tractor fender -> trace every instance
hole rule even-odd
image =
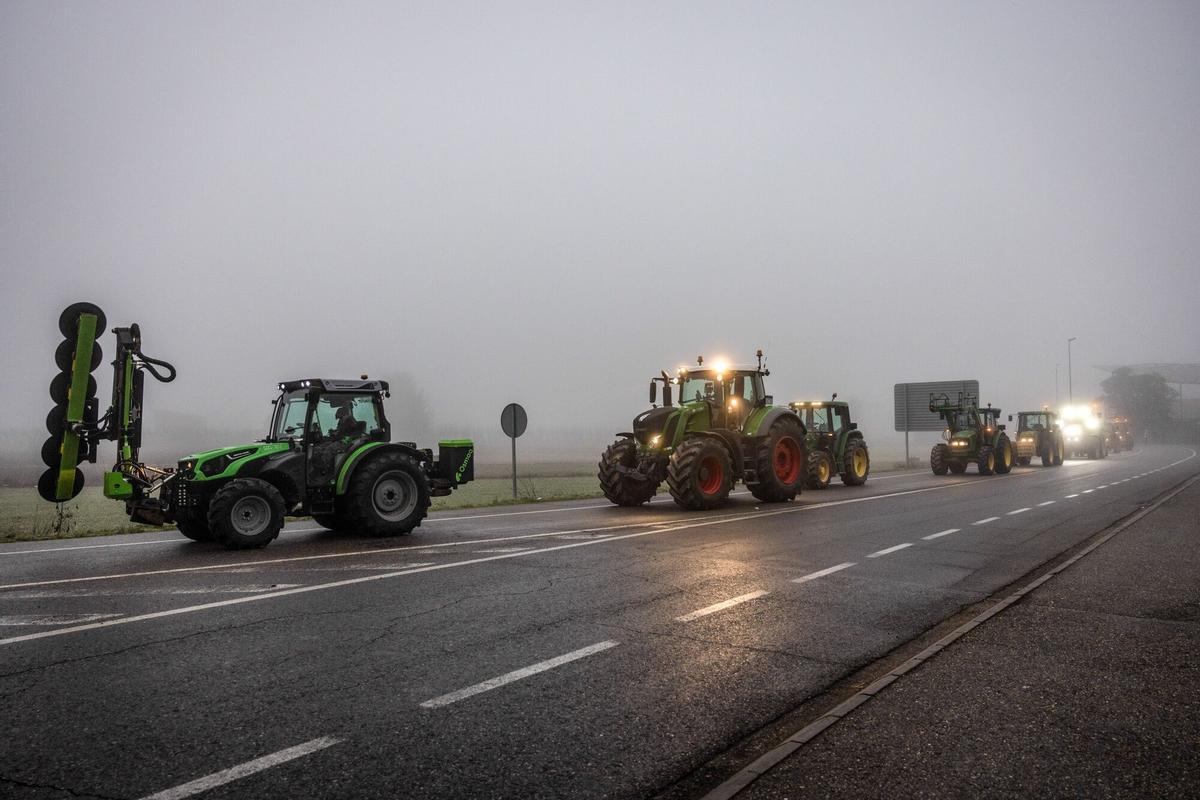
[[[387,452],[397,452],[412,457],[424,465],[428,460],[428,453],[399,443],[372,442],[363,445],[349,455],[343,462],[338,472],[335,485],[335,495],[340,496],[344,494],[355,471],[359,466],[380,454]]]
[[[755,411],[747,421],[744,431],[747,436],[766,436],[772,426],[779,420],[785,418],[792,418],[798,425],[802,435],[807,433],[803,422],[794,410],[784,407],[769,407]]]

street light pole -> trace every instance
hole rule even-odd
[[[1055,369],[1055,405],[1056,409],[1061,406],[1060,400],[1059,375],[1061,364],[1056,362]]]
[[[1067,340],[1068,348],[1068,372],[1069,394],[1069,402],[1073,404],[1073,377],[1072,370],[1071,347],[1071,343],[1077,339],[1077,337],[1071,337]]]

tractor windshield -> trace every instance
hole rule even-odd
[[[956,431],[959,430],[977,428],[975,414],[969,411],[948,412],[947,421],[951,429]]]
[[[717,380],[714,372],[690,372],[681,384],[680,402],[695,402],[706,399],[715,400],[715,389]],[[738,373],[725,374],[719,383],[723,383],[725,399],[740,398],[752,407],[758,400],[757,386],[754,373]]]
[[[1019,430],[1047,430],[1050,428],[1048,415],[1043,413],[1036,413],[1032,414],[1020,414]]]
[[[308,403],[305,391],[298,390],[282,394],[277,401],[272,426],[271,441],[285,441],[289,439],[299,439],[303,437]]]

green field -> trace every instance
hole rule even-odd
[[[63,505],[61,518],[58,507],[42,500],[34,489],[0,488],[0,542],[31,541],[159,530],[155,527],[130,523],[124,512],[124,504],[104,498],[100,487],[87,487],[77,498]],[[575,499],[601,496],[595,475],[535,477],[520,479],[518,484],[519,502],[530,502]],[[455,491],[450,497],[433,498],[433,510],[513,504],[511,478],[480,478]]]

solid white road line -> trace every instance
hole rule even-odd
[[[525,667],[468,687],[419,703],[422,708],[438,708],[511,683],[617,646],[617,641],[603,641],[560,656]]]
[[[769,591],[759,590],[722,601],[676,618],[677,622],[688,622],[767,595]]]
[[[921,538],[924,540],[932,540],[952,534],[957,532],[961,529],[955,528],[950,528]]]
[[[803,583],[855,566],[857,562],[847,562],[838,565],[814,572],[792,580],[795,583]]]
[[[1095,488],[1098,489],[1096,490],[1107,488],[1108,485],[1106,483],[1105,485],[1101,485]]]
[[[1076,498],[1080,495],[1078,494],[1070,494],[1065,496],[1065,499],[1071,499]]]
[[[253,594],[294,587],[302,584],[275,584],[268,585],[182,587],[178,588],[160,587],[125,589],[71,589],[55,590],[51,589],[17,590],[0,594],[0,600],[27,599],[59,599],[101,597],[131,597],[221,594]]]
[[[906,548],[912,546],[912,543],[904,543],[871,553],[867,555],[867,558],[877,558]]]
[[[989,523],[993,521],[1000,519],[998,516],[994,516],[986,518],[970,523],[973,525],[981,525]]]
[[[1086,494],[1094,492],[1094,489],[1086,489],[1081,492],[1081,494]]]
[[[40,626],[73,625],[81,624],[99,620],[117,618],[122,614],[93,614],[56,615],[46,614],[12,615],[0,616],[0,627],[15,626]]]
[[[196,795],[209,790],[326,748],[339,743],[341,740],[331,737],[322,737],[299,745],[276,752],[187,783],[146,796],[141,800],[178,800]]]
[[[1052,500],[1049,500],[1036,504],[1040,507],[1044,507],[1050,505],[1055,504],[1056,501]]]
[[[1030,507],[1024,507],[1009,512],[1005,515],[1016,515],[1032,510]]]

